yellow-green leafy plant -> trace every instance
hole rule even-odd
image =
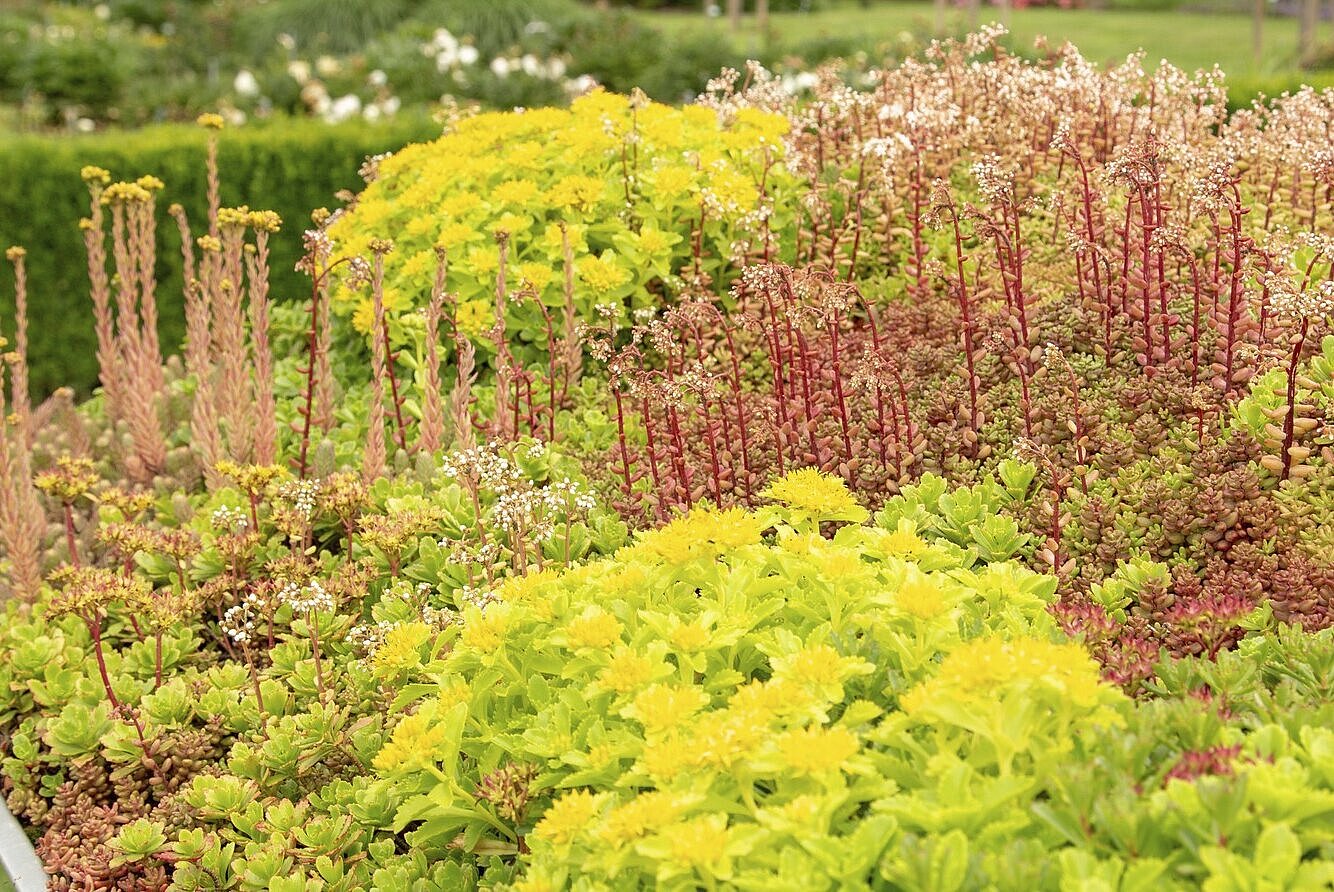
[[[505,582],[492,602],[465,609],[459,622],[443,630],[402,629],[394,658],[376,659],[376,671],[402,689],[397,705],[413,706],[374,761],[386,784],[404,799],[395,822],[415,849],[517,855],[525,870],[515,889],[747,888],[785,881],[783,888],[862,888],[873,875],[911,874],[900,826],[922,832],[921,815],[957,794],[943,831],[967,832],[1001,807],[1019,811],[1042,792],[1044,765],[1082,750],[1098,730],[1117,726],[1128,700],[1106,683],[1082,645],[1063,642],[1048,611],[1056,581],[1013,563],[979,564],[974,551],[946,539],[922,538],[907,518],[891,529],[859,524],[868,516],[838,479],[801,470],[776,481],[767,494],[775,504],[753,511],[701,507],[649,533],[611,557],[560,574],[538,573]]]
[[[614,314],[659,303],[661,293],[679,289],[678,274],[690,283],[722,282],[734,275],[736,258],[775,255],[795,212],[795,182],[782,166],[786,117],[748,108],[727,116],[701,106],[678,108],[599,91],[575,101],[569,109],[552,108],[480,114],[457,121],[441,139],[408,147],[375,163],[367,188],[328,230],[339,256],[365,255],[376,237],[393,237],[397,249],[385,258],[383,302],[392,327],[407,311],[427,306],[438,267],[437,247],[447,256],[452,324],[488,352],[498,348],[490,335],[500,301],[508,326],[519,329],[506,348],[518,352],[526,342],[545,350],[555,335],[572,332],[577,320],[594,321],[596,305]],[[366,293],[345,287],[335,293],[335,306],[367,333],[373,324],[371,303]]]

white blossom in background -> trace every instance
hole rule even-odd
[[[443,28],[439,28],[434,32],[432,42],[437,49],[456,51],[459,47],[459,43],[452,33]]]
[[[237,94],[247,97],[255,97],[260,91],[260,86],[254,74],[246,69],[242,69],[234,76],[233,88]]]
[[[354,94],[347,94],[333,100],[323,116],[328,123],[338,123],[356,116],[362,111],[362,100]]]
[[[781,79],[781,83],[785,92],[794,95],[806,92],[814,88],[819,82],[819,78],[814,72],[803,71],[798,73],[784,75]]]

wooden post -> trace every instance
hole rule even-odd
[[[761,40],[767,45],[770,39],[769,24],[769,0],[756,0],[756,18],[757,28],[760,34]]]
[[[740,30],[743,7],[743,0],[727,0],[727,12],[730,29],[735,33]]]
[[[1304,66],[1310,63],[1315,49],[1319,0],[1301,0],[1300,7],[1299,34],[1299,63]]]
[[[1264,20],[1267,0],[1253,0],[1252,37],[1252,48],[1254,65],[1258,73],[1263,61],[1263,34]]]

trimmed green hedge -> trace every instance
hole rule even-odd
[[[0,139],[0,171],[4,171],[4,188],[0,190],[0,248],[19,243],[28,250],[32,387],[37,400],[64,384],[86,395],[97,383],[95,344],[84,251],[77,221],[88,214],[88,195],[78,173],[85,164],[101,165],[121,180],[151,173],[167,183],[160,200],[158,292],[162,342],[172,350],[184,334],[180,249],[176,226],[164,215],[167,204],[177,202],[185,207],[196,230],[205,227],[205,131],[194,126],[168,125],[133,132],[77,137],[12,137]],[[220,158],[223,205],[243,204],[278,211],[285,225],[273,242],[273,294],[276,300],[296,300],[308,294],[308,279],[293,270],[312,207],[333,206],[337,190],[360,187],[357,170],[366,156],[435,136],[440,128],[424,117],[410,117],[373,125],[360,123],[332,126],[306,121],[282,121],[222,131]],[[11,340],[14,327],[12,274],[0,274],[0,323]]]
[[[1272,99],[1286,92],[1296,93],[1306,84],[1318,90],[1334,87],[1334,71],[1298,71],[1258,76],[1227,75],[1228,107],[1233,111],[1250,106],[1253,100],[1262,95]]]

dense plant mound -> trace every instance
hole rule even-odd
[[[384,302],[389,316],[427,304],[443,251],[449,263],[445,286],[457,302],[457,325],[469,336],[492,347],[486,335],[495,320],[496,294],[513,294],[505,312],[523,340],[539,343],[562,307],[570,304],[577,319],[596,323],[595,306],[646,308],[678,288],[677,273],[699,285],[731,279],[735,257],[765,254],[792,217],[792,181],[781,166],[786,118],[752,109],[724,119],[705,107],[676,108],[600,92],[575,101],[571,108],[483,114],[458,121],[436,142],[411,146],[377,163],[371,184],[329,230],[341,257],[367,253],[373,239],[393,237],[396,250],[385,258]],[[359,329],[370,330],[370,299],[346,290],[338,294],[338,306],[357,309]]]
[[[1286,693],[1294,726],[1246,735],[1247,723],[1204,699],[1136,707],[1106,682],[1082,645],[1064,641],[1049,613],[1055,580],[1009,562],[995,544],[1015,535],[1014,525],[985,509],[957,543],[936,533],[919,534],[912,514],[931,530],[945,521],[907,500],[894,500],[875,525],[846,525],[830,538],[819,536],[820,525],[867,516],[838,480],[803,470],[780,480],[770,493],[780,504],[756,511],[697,509],[603,560],[560,574],[538,574],[501,588],[499,602],[469,611],[442,633],[416,620],[397,626],[374,660],[381,680],[405,687],[396,703],[416,703],[374,762],[402,802],[394,822],[414,849],[442,856],[457,845],[481,851],[532,850],[516,889],[752,888],[1061,889],[1112,876],[1179,889],[1203,880],[1214,888],[1269,861],[1295,885],[1326,879],[1327,867],[1298,865],[1304,851],[1320,847],[1322,819],[1298,817],[1287,810],[1301,794],[1334,801],[1328,782],[1311,773],[1334,737],[1316,726],[1320,685]],[[1138,829],[1106,849],[1091,846],[1087,827],[1138,798]],[[1329,635],[1290,643],[1329,657]],[[1283,777],[1299,778],[1307,793],[1274,794]],[[1237,797],[1225,816],[1208,804],[1221,794]],[[1193,786],[1194,776],[1240,775]],[[1081,771],[1099,778],[1081,789]]]
[[[614,550],[624,542],[625,527],[597,506],[560,456],[537,443],[455,454],[443,466],[368,486],[349,472],[297,481],[276,467],[224,465],[231,487],[159,500],[104,485],[90,461],[67,461],[42,479],[70,500],[99,502],[96,545],[79,550],[30,612],[12,600],[0,622],[0,732],[6,744],[1,769],[9,808],[38,831],[37,849],[62,889],[81,883],[122,883],[135,890],[165,888],[169,873],[177,889],[267,888],[290,858],[333,858],[320,874],[336,889],[366,888],[374,871],[401,861],[384,842],[396,799],[367,791],[367,771],[399,714],[391,705],[413,649],[430,637],[429,628],[457,624],[461,609],[490,602],[514,567],[558,565]],[[356,806],[359,826],[351,826],[346,809]]]

